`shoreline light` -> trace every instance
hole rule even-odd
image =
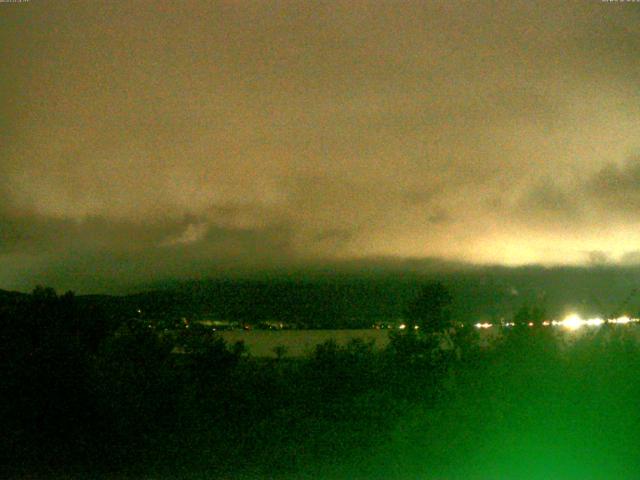
[[[570,330],[575,330],[583,325],[583,320],[576,314],[571,314],[563,319],[563,320],[559,322],[560,325]]]
[[[606,319],[598,317],[586,319],[582,319],[578,314],[572,314],[559,321],[553,321],[552,324],[562,326],[571,330],[575,330],[583,326],[600,326],[606,323],[611,324],[621,324],[636,323],[640,321],[639,319],[632,319],[625,315],[617,318],[604,320]]]
[[[545,327],[551,326],[558,327],[562,327],[572,331],[584,327],[598,327],[605,324],[625,325],[631,323],[639,323],[640,319],[636,318],[631,318],[626,315],[615,318],[605,319],[601,317],[585,318],[580,317],[577,313],[573,313],[560,320],[544,320],[541,325]],[[497,325],[487,322],[478,322],[473,325],[475,328],[482,329],[490,328]],[[515,322],[507,322],[496,326],[504,328],[516,326]],[[532,322],[527,322],[522,325],[532,327],[536,325]],[[400,325],[400,328],[407,328],[403,325]]]
[[[619,324],[626,324],[632,322],[637,322],[640,320],[636,319],[631,319],[627,316],[626,315],[617,318],[608,320],[608,323]]]
[[[486,323],[476,323],[475,326],[476,328],[483,329],[491,328],[493,325],[490,323],[484,322]]]
[[[631,323],[639,323],[640,319],[636,318],[631,318],[626,315],[610,319],[605,319],[600,317],[596,317],[584,319],[574,312],[561,320],[546,320],[542,322],[542,326],[553,326],[562,327],[572,331],[576,330],[584,326],[593,327],[598,327],[607,324],[616,324],[623,325]],[[492,328],[495,324],[487,322],[479,323],[474,323],[474,327],[478,329],[485,329]],[[512,322],[505,322],[501,327],[514,327],[516,323]],[[532,322],[528,322],[523,325],[531,327],[536,325]]]

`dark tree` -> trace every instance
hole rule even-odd
[[[514,315],[514,323],[520,326],[525,325],[529,323],[533,323],[535,325],[540,325],[543,321],[545,317],[545,310],[541,307],[536,305],[530,306],[524,303]]]
[[[451,306],[453,298],[444,285],[439,282],[424,285],[416,299],[410,304],[406,312],[407,326],[411,331],[417,326],[423,333],[431,333],[442,332],[451,326]]]

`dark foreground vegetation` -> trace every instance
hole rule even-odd
[[[640,349],[631,326],[600,327],[571,341],[550,327],[517,327],[491,349],[480,349],[471,328],[455,328],[447,317],[448,292],[432,285],[407,308],[408,325],[421,327],[395,334],[387,350],[379,351],[359,340],[342,347],[330,342],[318,346],[309,358],[289,359],[283,350],[275,359],[252,358],[241,345],[227,345],[212,332],[192,326],[172,335],[163,335],[138,320],[125,318],[67,294],[62,296],[41,287],[31,295],[5,299],[0,315],[2,368],[2,477],[13,478],[253,478],[366,479],[635,478],[640,468],[640,380]]]

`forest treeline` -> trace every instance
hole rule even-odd
[[[592,374],[607,363],[606,381],[629,385],[628,371],[640,365],[637,344],[612,331],[600,330],[603,336],[573,347],[568,357],[549,328],[515,328],[502,342],[491,349],[480,349],[473,329],[456,329],[449,310],[454,297],[440,283],[423,286],[404,310],[408,325],[421,327],[393,333],[387,349],[381,351],[358,339],[344,346],[330,341],[320,345],[306,358],[289,358],[283,349],[272,359],[253,358],[241,343],[229,346],[211,330],[193,325],[173,335],[162,335],[140,319],[77,299],[71,292],[60,296],[51,289],[39,287],[31,294],[5,300],[0,310],[2,370],[3,467],[8,478],[34,472],[47,478],[61,471],[82,478],[154,475],[187,478],[196,471],[218,478],[337,478],[340,468],[345,478],[392,478],[394,470],[410,468],[388,461],[389,452],[416,470],[429,462],[435,470],[451,454],[450,444],[469,442],[469,417],[480,435],[488,412],[480,399],[490,399],[491,410],[541,396],[551,401],[557,393],[549,384],[576,385],[568,396],[585,393],[581,370],[588,362]],[[464,413],[462,417],[437,414],[443,410]],[[537,376],[544,379],[544,388],[534,387]],[[620,369],[611,370],[611,362],[622,361]],[[414,457],[414,448],[424,443],[424,449]]]

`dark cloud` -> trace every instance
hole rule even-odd
[[[567,223],[574,225],[580,221],[580,217],[582,213],[579,201],[575,196],[574,189],[563,188],[555,183],[551,177],[545,177],[535,182],[533,186],[519,199],[515,207],[515,213],[525,222],[550,224]]]
[[[437,198],[438,190],[439,189],[431,188],[430,189],[416,190],[412,190],[405,193],[404,197],[408,205],[420,205],[429,204]]]
[[[451,221],[451,217],[447,211],[441,208],[436,208],[432,213],[428,215],[427,219],[429,223],[434,224],[442,224]]]
[[[590,251],[607,251],[616,262],[640,243],[636,211],[640,207],[638,162],[619,163],[640,150],[640,66],[640,12],[633,6],[591,2],[311,2],[159,2],[122,2],[95,4],[39,2],[2,6],[0,37],[4,67],[0,74],[0,285],[11,286],[21,276],[63,278],[73,269],[97,276],[110,279],[197,273],[219,264],[242,267],[378,257],[439,258],[459,262],[522,264],[586,263]]]
[[[78,251],[107,249],[122,250],[135,250],[154,247],[164,237],[182,228],[183,222],[158,222],[138,223],[114,220],[101,217],[87,217],[79,220],[64,218],[59,218],[32,213],[13,214],[0,217],[0,252],[4,254],[17,253],[28,253],[33,254],[63,252],[71,250]]]
[[[602,206],[612,213],[628,213],[640,221],[640,157],[633,157],[628,160],[622,165],[611,163],[606,165],[601,169],[586,183],[585,188],[592,193],[594,199],[602,204]]]
[[[11,288],[31,289],[36,283],[49,283],[60,289],[72,289],[82,291],[122,291],[168,278],[199,278],[230,272],[249,272],[255,269],[269,269],[277,267],[291,267],[297,260],[291,249],[291,231],[285,226],[255,229],[208,228],[205,234],[196,238],[190,238],[183,232],[188,232],[192,223],[158,226],[104,224],[97,221],[91,225],[74,225],[67,222],[43,221],[26,232],[31,238],[12,243],[13,248],[0,251],[0,267]],[[166,238],[186,238],[179,242],[166,242]]]
[[[611,261],[610,255],[606,252],[600,251],[592,251],[587,253],[589,260],[589,265],[596,266],[605,265],[610,263]]]
[[[516,209],[526,220],[536,221],[540,220],[565,222],[573,228],[583,226],[588,228],[594,224],[608,227],[622,219],[628,222],[640,221],[640,157],[633,156],[621,163],[607,163],[576,182],[561,186],[548,176],[531,187],[517,202]]]
[[[353,238],[354,233],[346,229],[330,229],[319,233],[313,238],[319,242],[329,242],[333,243],[335,242],[339,243],[348,241]]]
[[[536,185],[528,194],[526,200],[526,204],[536,210],[551,214],[566,215],[574,216],[578,211],[578,207],[575,200],[570,193],[564,191],[559,187],[553,183],[551,179],[547,178]]]

